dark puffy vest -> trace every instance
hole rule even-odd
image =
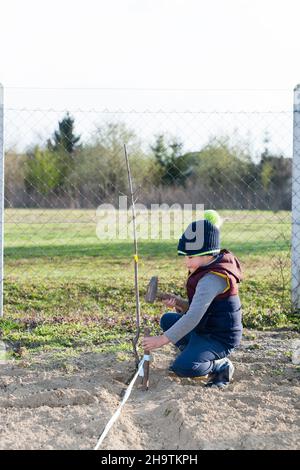
[[[202,334],[209,334],[215,339],[220,341],[230,348],[237,347],[240,343],[242,335],[242,317],[241,304],[238,292],[238,284],[242,278],[241,268],[238,259],[229,251],[223,248],[215,261],[207,266],[200,267],[188,276],[186,286],[189,303],[191,303],[199,280],[206,274],[210,273],[218,275],[224,278],[227,282],[227,287],[222,294],[215,297],[205,314],[197,326],[196,331]]]

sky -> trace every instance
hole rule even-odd
[[[0,0],[1,16],[0,41],[0,80],[5,88],[5,104],[7,108],[22,109],[71,109],[146,110],[207,111],[211,110],[287,112],[292,109],[293,89],[300,80],[300,44],[299,28],[300,4],[297,0],[80,0]]]
[[[299,79],[300,65],[296,60],[300,51],[299,25],[300,5],[297,0],[173,0],[40,0],[2,0],[0,41],[1,47],[1,80],[7,86],[72,87],[106,87],[243,89],[247,88],[286,89],[293,88]]]

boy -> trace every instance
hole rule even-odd
[[[185,263],[188,270],[188,276],[186,285],[188,298],[186,314],[177,308],[177,312],[167,312],[162,316],[160,324],[164,332],[161,336],[147,337],[143,338],[142,344],[145,350],[155,349],[171,342],[177,346],[181,352],[170,367],[171,371],[182,377],[208,377],[207,385],[221,388],[228,385],[233,375],[234,367],[228,357],[240,343],[242,332],[242,320],[241,305],[238,293],[238,284],[242,278],[240,264],[236,257],[229,251],[225,249],[220,250],[220,236],[219,227],[210,221],[210,214],[216,211],[205,211],[203,220],[192,222],[187,228],[180,239],[178,245],[178,255],[184,256]],[[164,301],[166,305],[176,307],[176,299]]]

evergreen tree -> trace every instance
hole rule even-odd
[[[170,185],[178,184],[183,185],[190,172],[190,166],[189,161],[182,153],[183,144],[178,140],[174,138],[170,143],[166,143],[164,135],[158,135],[154,144],[151,149],[157,162],[161,168],[161,179],[163,184]]]
[[[65,152],[71,156],[79,146],[78,144],[80,140],[80,136],[76,136],[74,132],[74,118],[70,116],[69,111],[65,116],[58,124],[58,130],[55,131],[53,135],[53,140],[48,139],[47,145],[49,150],[57,152]]]

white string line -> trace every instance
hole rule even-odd
[[[109,421],[105,427],[94,449],[94,450],[98,450],[106,436],[116,420],[117,420],[120,414],[122,409],[129,397],[131,393],[134,384],[136,380],[139,375],[143,376],[143,371],[142,373],[143,366],[145,361],[149,361],[150,360],[150,356],[148,355],[144,355],[144,356],[140,363],[137,371],[135,375],[130,383],[128,387],[121,403],[118,408]]]

